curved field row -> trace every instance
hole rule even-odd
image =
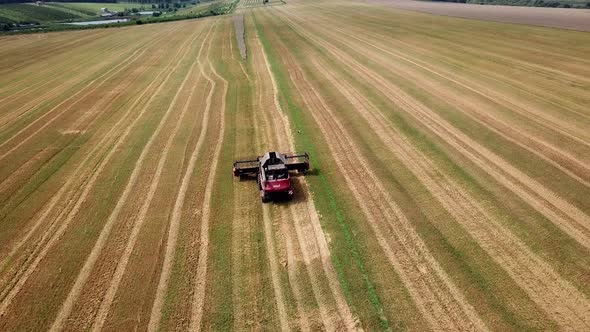
[[[99,179],[101,170],[108,169],[112,163],[116,163],[112,158],[116,156],[126,139],[131,134],[137,133],[137,127],[133,132],[134,126],[140,120],[144,121],[144,126],[150,123],[145,121],[150,119],[140,116],[151,109],[153,115],[154,107],[166,100],[167,96],[165,93],[169,88],[167,83],[175,71],[169,69],[179,68],[185,61],[177,61],[173,58],[169,58],[168,65],[162,66],[159,74],[150,78],[152,82],[148,88],[144,93],[134,96],[135,101],[127,105],[129,111],[127,115],[120,117],[118,123],[113,126],[109,132],[104,132],[102,138],[102,142],[98,142],[94,150],[89,152],[86,159],[81,162],[79,169],[81,171],[85,169],[81,167],[93,162],[90,157],[96,158],[99,163],[88,183],[83,188],[84,190],[74,206],[72,211],[64,221],[54,221],[41,238],[42,242],[37,242],[37,247],[42,251],[33,251],[33,256],[26,261],[32,261],[32,265],[30,265],[24,275],[15,282],[15,288],[11,288],[7,297],[3,299],[3,311],[11,305],[14,298],[18,295],[21,288],[25,283],[30,274],[38,265],[44,258],[55,246],[59,246],[58,242],[61,237],[68,236],[63,232],[66,232],[71,221],[75,221],[80,217],[76,217],[81,206],[92,190],[100,190],[95,187]],[[76,284],[70,293],[70,298],[61,311],[62,312],[54,326],[57,327],[62,324],[74,302],[77,293],[81,291],[85,279],[84,275],[80,275]],[[35,225],[42,225],[42,221],[51,213],[53,206],[61,206],[60,200],[68,196],[68,191],[75,187],[66,184],[58,194],[53,199],[48,207],[42,215],[41,213],[41,218]],[[108,230],[112,223],[107,223],[100,238],[95,247],[95,250],[87,260],[87,267],[83,270],[88,270],[92,267],[92,263],[100,253],[101,244],[108,238]],[[177,53],[177,59],[188,59],[189,52],[189,39],[182,43],[187,47],[180,48]],[[22,243],[33,238],[32,234],[39,228],[35,226],[20,243]],[[74,185],[74,181],[79,181],[81,175],[79,171],[73,173],[76,175],[70,178],[72,185]],[[48,239],[47,245],[42,248],[40,246],[44,239]],[[147,93],[157,91],[148,99],[145,98]],[[108,140],[118,139],[117,144],[108,143]],[[98,154],[102,150],[106,152],[111,151],[106,156]],[[176,104],[175,103],[167,108],[171,111]],[[142,60],[153,61],[158,58],[150,59],[149,57]],[[167,55],[167,52],[158,52],[162,56]],[[166,122],[163,118],[160,125],[164,125]],[[153,90],[151,88],[152,86],[160,88]],[[178,93],[185,90],[179,88]],[[133,114],[133,118],[129,117],[128,114]],[[116,130],[122,130],[120,135]],[[161,95],[156,92],[162,90]],[[170,42],[175,42],[173,37]],[[133,179],[128,184],[134,183]],[[153,104],[152,100],[158,101]],[[131,179],[135,178],[132,173]],[[77,195],[74,191],[70,193]],[[25,269],[26,265],[20,268]],[[114,221],[115,217],[110,219]],[[135,108],[140,106],[141,109]],[[89,317],[84,317],[85,320]]]
[[[61,330],[65,321],[72,311],[74,304],[77,300],[106,244],[111,231],[130,195],[133,187],[137,184],[145,161],[159,135],[165,126],[173,110],[180,108],[177,104],[180,94],[187,84],[188,79],[193,72],[196,62],[195,60],[191,65],[178,89],[161,119],[142,151],[135,165],[123,192],[118,200],[116,205],[109,216],[90,254],[86,260],[82,269],[61,308],[56,319],[52,325],[51,330]],[[170,137],[162,150],[160,146],[161,156],[158,161],[158,166],[152,178],[150,189],[139,214],[136,218],[138,228],[134,227],[131,237],[128,241],[133,241],[133,233],[137,233],[145,216],[145,212],[148,208],[161,175],[163,166],[169,151],[171,142]],[[148,106],[160,92],[162,87],[168,84],[173,72],[177,70],[182,62],[178,61],[164,79],[158,88],[148,101]],[[105,323],[99,321],[106,314],[101,311],[93,329]],[[198,34],[183,44],[190,48]],[[178,129],[178,124],[174,124],[171,139]],[[183,107],[178,121],[182,120],[186,108]],[[121,277],[113,275],[114,282]],[[126,254],[130,252],[133,248],[126,249]],[[186,51],[180,57],[187,57]],[[127,259],[124,255],[122,262]],[[107,304],[109,294],[107,294]]]

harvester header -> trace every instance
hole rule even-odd
[[[285,154],[272,151],[253,159],[235,161],[233,167],[233,175],[242,178],[256,176],[260,191],[262,201],[266,202],[273,198],[284,197],[291,199],[294,193],[289,172],[296,171],[300,173],[304,173],[310,169],[309,156],[307,153],[299,154]]]

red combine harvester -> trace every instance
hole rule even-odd
[[[277,152],[268,152],[263,155],[251,160],[242,160],[234,162],[233,169],[234,176],[239,176],[240,178],[256,176],[260,191],[262,202],[267,202],[273,198],[285,197],[291,199],[294,193],[291,183],[289,171],[297,171],[303,174],[310,169],[309,157],[307,153],[291,155]]]

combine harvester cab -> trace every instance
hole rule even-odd
[[[292,199],[294,192],[291,181],[290,171],[295,171],[304,173],[310,169],[309,157],[307,153],[301,154],[284,154],[276,152],[267,152],[267,153],[254,159],[238,161],[234,162],[233,171],[234,176],[238,176],[241,178],[256,176],[259,187],[262,202],[267,202],[272,199],[281,198]]]

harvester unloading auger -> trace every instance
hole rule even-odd
[[[290,200],[293,197],[294,193],[290,177],[289,171],[297,171],[303,174],[310,169],[309,156],[307,153],[290,155],[277,152],[268,152],[261,156],[257,157],[256,159],[235,161],[233,167],[233,175],[242,178],[250,176],[256,176],[260,191],[262,202],[267,202],[273,198],[285,197]]]

